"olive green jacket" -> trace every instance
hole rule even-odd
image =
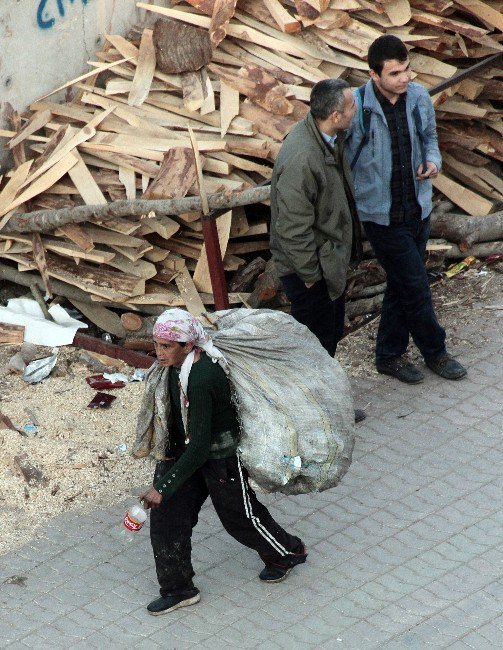
[[[271,185],[271,252],[280,276],[296,273],[305,283],[313,283],[325,277],[330,296],[334,300],[345,291],[347,270],[352,256],[357,257],[356,251],[361,247],[360,226],[356,215],[351,174],[347,161],[341,162],[339,145],[333,151],[323,139],[314,119],[310,112],[290,133],[285,140],[276,159]]]

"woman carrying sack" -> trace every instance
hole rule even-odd
[[[306,548],[299,538],[289,534],[276,523],[266,508],[257,499],[248,482],[248,475],[236,452],[239,440],[239,424],[228,378],[228,365],[223,355],[213,344],[198,321],[182,309],[168,309],[157,319],[153,332],[157,361],[146,377],[145,393],[138,421],[138,436],[134,456],[141,457],[151,454],[157,461],[152,487],[140,497],[146,508],[152,508],[150,532],[161,596],[149,604],[147,610],[153,615],[159,615],[198,602],[201,596],[192,581],[194,574],[191,561],[191,535],[203,503],[209,494],[219,518],[227,532],[239,542],[257,551],[265,565],[259,576],[265,582],[279,582],[285,579],[295,565],[306,562]]]

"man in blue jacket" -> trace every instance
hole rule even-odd
[[[354,163],[353,171],[357,209],[368,238],[387,276],[387,287],[384,297],[376,347],[376,365],[378,372],[392,376],[406,383],[420,383],[424,378],[423,372],[409,361],[406,355],[410,335],[431,370],[445,379],[461,379],[467,372],[446,350],[444,330],[438,321],[433,306],[424,260],[430,229],[430,214],[432,210],[432,180],[441,168],[441,158],[438,146],[434,108],[428,93],[421,85],[410,82],[410,65],[407,49],[399,38],[386,34],[375,40],[369,48],[368,59],[371,78],[361,94],[358,90],[355,95],[359,108],[351,125],[346,142],[347,158]]]

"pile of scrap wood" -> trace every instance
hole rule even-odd
[[[307,113],[310,89],[319,79],[344,77],[355,87],[368,79],[365,58],[369,44],[382,33],[396,33],[409,47],[414,79],[431,88],[479,60],[502,52],[503,19],[499,0],[263,0],[191,0],[165,8],[139,2],[148,26],[126,38],[109,34],[90,71],[32,103],[26,115],[12,114],[12,132],[3,132],[16,165],[0,179],[0,258],[11,261],[0,265],[0,274],[18,279],[37,271],[46,290],[87,305],[155,312],[164,305],[185,305],[198,314],[214,302],[200,217],[212,207],[228,209],[216,222],[225,271],[235,272],[268,246],[268,214],[265,205],[268,191],[256,186],[269,179],[280,144],[293,125]],[[492,241],[479,254],[501,251],[501,213],[487,217],[503,199],[502,72],[495,64],[435,95],[440,143],[444,156],[444,171],[434,182],[438,192],[450,200],[451,211],[468,213],[469,224],[442,213],[433,235],[455,244],[433,242],[432,251],[461,255],[478,241]],[[375,287],[385,281],[374,260],[366,260],[367,267],[355,283],[358,298],[371,301],[374,295],[364,279],[373,274]],[[237,278],[231,304],[247,303],[251,284]],[[68,88],[76,89],[74,100],[56,104],[49,97]],[[479,231],[484,219],[492,219],[491,226]],[[276,281],[265,279],[266,295]],[[251,295],[253,305],[265,302]]]

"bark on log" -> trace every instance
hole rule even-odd
[[[431,232],[432,236],[446,239],[459,245],[460,250],[465,252],[471,250],[472,245],[479,242],[488,242],[503,239],[503,211],[499,211],[482,217],[476,217],[464,215],[448,213],[444,214],[437,214],[433,213],[431,219]]]
[[[379,294],[370,298],[368,298],[347,302],[345,308],[346,318],[353,318],[360,315],[373,313],[380,310],[384,294]]]
[[[471,246],[468,252],[460,249],[460,247],[455,244],[451,244],[451,248],[446,251],[445,259],[463,259],[469,255],[479,258],[484,258],[496,254],[503,254],[503,241],[495,241],[491,242],[479,243]]]
[[[178,199],[158,200],[121,200],[102,205],[91,206],[85,205],[55,210],[42,210],[26,213],[13,215],[9,221],[9,232],[47,232],[70,223],[78,223],[97,218],[104,221],[119,217],[134,216],[139,217],[153,212],[157,215],[175,215],[190,212],[202,212],[201,198],[197,196]],[[223,192],[207,195],[210,210],[219,209],[227,209],[261,202],[270,198],[270,186],[261,186],[235,193]]]
[[[26,272],[19,272],[14,268],[0,263],[0,278],[25,287],[30,288],[34,282],[40,289],[44,290],[43,281],[39,275]],[[94,305],[98,304],[91,299],[91,295],[79,288],[58,280],[52,280],[51,284],[54,294],[66,298]],[[164,311],[165,307],[153,305],[141,305],[139,311],[153,315],[158,316]],[[100,306],[131,310],[130,306],[124,306],[119,303],[107,302],[100,302]]]

